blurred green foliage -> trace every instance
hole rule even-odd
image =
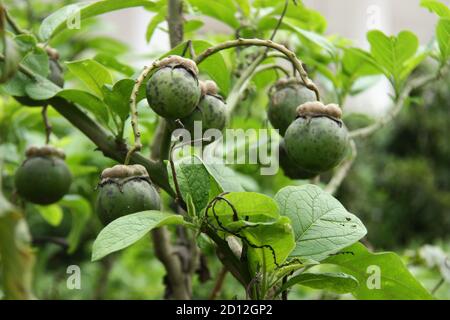
[[[369,139],[358,143],[359,150],[355,165],[339,190],[337,196],[351,212],[357,212],[368,228],[368,241],[378,248],[394,249],[415,243],[427,243],[442,239],[448,239],[450,227],[450,108],[449,75],[431,86],[415,91],[408,106],[404,108],[396,120]],[[349,126],[359,126],[365,121],[360,117],[351,117],[347,122]]]

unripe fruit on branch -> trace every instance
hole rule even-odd
[[[298,106],[307,102],[314,101],[316,100],[315,93],[304,86],[302,80],[297,78],[290,78],[288,79],[282,79],[276,82],[276,84],[271,88],[270,93],[268,109],[268,118],[274,128],[279,130],[279,133],[284,137],[285,132],[289,126],[295,119],[297,115],[296,110]]]
[[[194,61],[178,56],[170,56],[161,60],[159,64],[159,68],[152,74],[147,84],[146,91],[147,100],[154,112],[163,117],[169,119],[178,119],[186,117],[193,112],[199,101],[201,94],[201,90],[197,76],[199,72]]]
[[[142,211],[151,210],[160,210],[160,198],[159,194],[151,182],[148,174],[145,168],[141,165],[117,165],[113,167],[105,169],[102,173],[100,182],[98,187],[99,191],[96,203],[96,211],[102,223],[105,225],[118,218],[126,215]]]
[[[202,133],[209,129],[218,129],[220,132],[224,129],[227,122],[227,112],[225,103],[222,97],[218,93],[218,88],[214,81],[208,80],[206,81],[200,81],[202,96],[198,105],[190,115],[180,120],[181,123],[185,129],[189,131],[192,137],[194,137],[194,125],[195,121],[200,121],[202,125]],[[175,126],[176,128],[180,126]]]
[[[298,179],[309,179],[313,178],[319,174],[317,173],[308,171],[300,167],[296,162],[291,159],[287,153],[285,145],[284,139],[280,141],[279,148],[279,164],[283,171],[285,176],[295,180]]]
[[[71,174],[64,160],[65,156],[63,151],[49,146],[45,146],[40,148],[36,147],[31,147],[26,150],[26,159],[18,169],[15,175],[15,184],[19,195],[28,201],[37,204],[45,205],[57,202],[68,192],[72,181]]]
[[[285,134],[285,138],[286,150],[289,157],[305,170],[319,173],[332,169],[342,161],[346,154],[349,141],[348,132],[341,119],[342,112],[337,105],[331,104],[326,106],[319,102],[311,102],[299,106],[297,110],[298,118],[290,125]]]

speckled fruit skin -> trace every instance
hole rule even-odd
[[[295,119],[297,115],[296,110],[299,105],[309,101],[315,101],[316,99],[315,93],[300,84],[290,84],[290,85],[276,91],[270,96],[268,108],[268,117],[270,122],[275,129],[278,129],[280,134],[284,136],[286,131],[289,126]]]
[[[346,153],[348,145],[348,131],[340,120],[333,120],[323,115],[318,117],[307,118],[299,117],[288,128],[285,135],[286,151],[290,158],[305,170],[319,173],[324,172],[333,168],[341,162]]]
[[[70,187],[72,179],[71,174],[66,164],[62,159],[55,157],[33,157],[26,160],[17,171],[15,177],[15,184],[19,195],[28,201],[37,204],[45,205],[57,202],[59,200],[67,193]]]
[[[193,112],[199,101],[201,92],[198,80],[191,72],[181,67],[163,67],[155,72],[148,81],[146,89],[147,99],[150,106],[157,114],[165,118],[172,119],[178,119],[186,117]]]
[[[102,223],[105,225],[118,218],[130,214],[147,210],[160,210],[160,197],[156,189],[152,186],[150,182],[144,179],[135,177],[117,181],[109,181],[99,186],[99,191],[96,203],[96,211]]]
[[[301,179],[310,179],[318,175],[318,173],[308,171],[298,166],[298,164],[289,157],[286,150],[284,140],[281,140],[279,146],[279,162],[280,166],[284,173],[284,175],[294,180]]]
[[[202,128],[203,132],[209,129],[217,129],[221,131],[223,130],[226,124],[227,120],[226,107],[224,102],[220,98],[210,95],[206,95],[202,97],[198,106],[189,116],[181,120],[186,129],[193,135],[194,131],[194,121],[202,121]]]

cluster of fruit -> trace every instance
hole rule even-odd
[[[302,85],[298,78],[279,80],[271,89],[268,116],[271,123],[284,137],[279,146],[280,164],[286,175],[294,179],[307,179],[331,169],[340,163],[346,154],[348,143],[348,133],[341,119],[341,109],[335,104],[325,105],[315,100],[314,93]],[[192,132],[195,121],[201,121],[203,131],[212,128],[223,130],[227,121],[227,110],[222,97],[218,95],[217,85],[212,81],[198,81],[198,68],[194,61],[178,56],[170,56],[160,61],[159,68],[151,75],[146,87],[147,99],[150,106],[157,114],[165,118],[173,130],[180,121],[184,128]],[[145,168],[140,165],[117,165],[102,172],[96,206],[96,210],[102,222],[106,224],[122,216],[141,211],[160,209],[160,197]],[[33,203],[46,205],[58,201],[68,192],[71,182],[71,174],[64,160],[64,151],[48,146],[42,148],[32,147],[27,150],[26,159],[16,173],[16,187],[19,194],[25,199]]]
[[[315,99],[315,93],[304,86],[300,79],[293,78],[279,80],[270,90],[270,99],[268,109],[268,118],[272,125],[283,137],[279,145],[279,155],[280,165],[286,175],[292,179],[310,179],[337,166],[345,157],[348,146],[348,132],[341,119],[342,113],[340,107],[334,104],[325,105]]]

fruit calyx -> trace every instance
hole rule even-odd
[[[271,90],[277,90],[277,91],[287,87],[294,87],[298,85],[300,85],[304,86],[304,83],[300,78],[296,77],[291,77],[289,78],[284,78],[280,79],[272,85]]]
[[[216,83],[214,81],[210,80],[202,81],[200,79],[199,83],[201,91],[201,96],[204,97],[205,95],[209,95],[224,101],[223,97],[222,96],[218,94],[218,87]]]
[[[106,183],[122,181],[124,182],[134,179],[138,179],[148,181],[151,185],[151,181],[148,173],[145,167],[136,163],[135,165],[116,165],[110,168],[104,169],[101,174],[100,185],[102,185]]]
[[[340,108],[337,104],[331,104],[325,105],[319,101],[315,101],[313,102],[307,102],[297,107],[297,113],[298,117],[302,117],[306,118],[311,117],[318,117],[323,116],[328,117],[340,123],[341,123],[342,112]]]
[[[56,157],[64,160],[65,158],[65,154],[63,150],[51,146],[45,145],[46,146],[39,147],[35,146],[31,146],[26,150],[25,154],[28,159],[30,158],[37,157]]]
[[[179,56],[173,55],[175,56],[169,56],[159,61],[159,68],[170,67],[170,68],[174,68],[181,67],[189,71],[190,71],[196,78],[199,72],[198,68],[196,64],[193,60],[189,59]]]

